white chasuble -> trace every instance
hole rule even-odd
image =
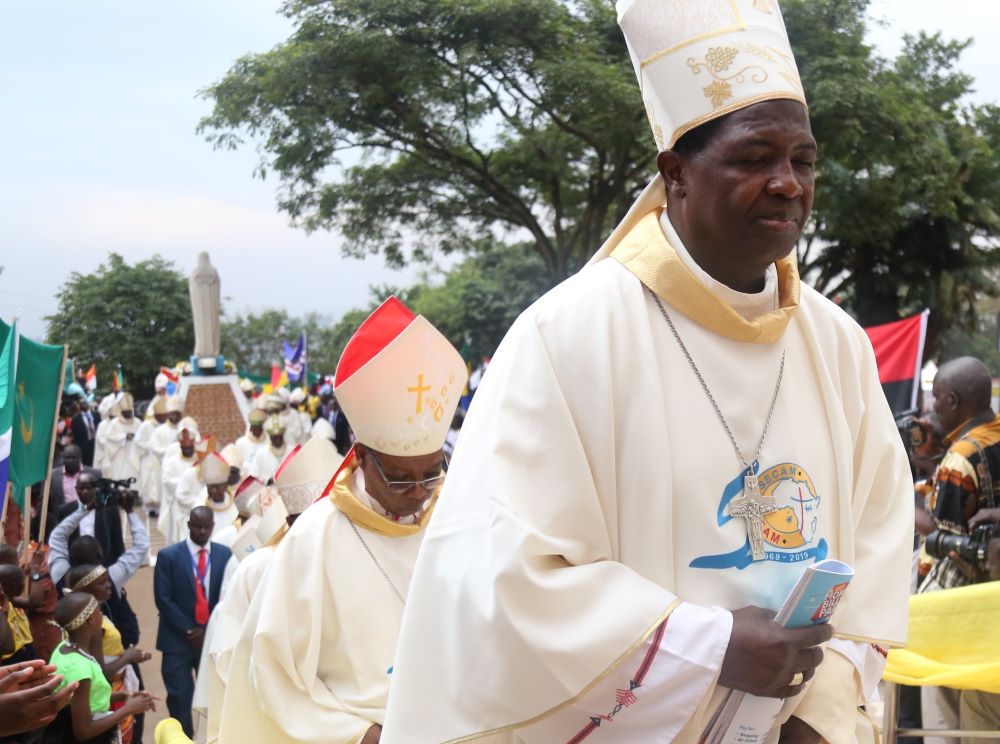
[[[253,597],[267,571],[274,550],[273,546],[264,546],[252,552],[241,560],[227,562],[227,572],[231,563],[238,564],[222,597],[213,611],[207,629],[197,676],[193,704],[196,732],[195,741],[210,744],[219,741],[220,722],[233,653],[241,636],[241,630],[249,614]]]
[[[193,455],[189,458],[183,456],[180,449],[175,442],[175,447],[168,451],[164,457],[161,469],[161,503],[156,526],[163,536],[167,545],[173,544],[183,538],[187,531],[175,532],[176,493],[179,481],[184,474],[195,468],[197,460]]]
[[[610,259],[594,263],[549,293],[518,319],[499,348],[476,394],[415,570],[401,635],[383,744],[436,744],[447,741],[536,742],[696,742],[724,691],[716,682],[729,639],[731,611],[753,604],[776,610],[807,564],[828,557],[846,561],[858,572],[833,622],[839,637],[804,695],[786,702],[773,727],[795,712],[837,744],[853,736],[853,711],[862,700],[867,644],[898,645],[905,641],[912,516],[912,481],[894,422],[879,385],[872,347],[861,329],[837,307],[799,281],[793,260],[777,263],[779,308],[749,322],[703,286],[666,241],[655,208],[632,220]],[[743,472],[730,440],[644,282],[658,293],[746,457],[751,457],[767,419],[783,350],[787,356],[780,390],[756,470],[763,494],[774,496],[780,508],[764,518],[764,559],[753,561],[744,520],[730,517],[729,504],[742,493]],[[850,736],[812,713],[817,707],[846,712]]]
[[[266,575],[254,597],[231,660],[220,725],[221,742],[289,742],[317,744],[359,743],[370,726],[383,723],[402,613],[404,599],[431,508],[417,525],[401,525],[377,515],[351,492],[351,462],[339,472],[332,493],[316,502],[299,517],[275,549]]]
[[[140,463],[142,452],[136,445],[135,437],[139,431],[141,424],[135,417],[127,420],[120,416],[111,421],[108,425],[104,441],[104,452],[105,468],[101,470],[105,477],[115,480],[134,478],[139,482],[140,470]]]

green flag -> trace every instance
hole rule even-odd
[[[48,477],[52,442],[52,434],[61,393],[61,378],[63,370],[64,347],[40,344],[22,336],[18,340],[17,365],[14,392],[14,416],[12,436],[10,479],[21,490]]]

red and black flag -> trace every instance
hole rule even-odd
[[[917,408],[917,399],[929,310],[896,322],[865,328],[874,348],[880,382],[893,413],[897,414]]]

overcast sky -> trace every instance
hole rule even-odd
[[[282,306],[297,315],[313,311],[334,317],[367,301],[369,284],[410,284],[421,267],[391,272],[378,257],[363,261],[341,258],[338,235],[304,233],[289,226],[274,204],[278,181],[253,178],[257,155],[253,146],[234,152],[214,151],[194,129],[210,106],[195,93],[220,78],[240,55],[267,50],[287,37],[291,25],[277,13],[280,0],[185,0],[156,4],[104,0],[98,3],[1,3],[0,12],[0,81],[4,103],[0,126],[0,267],[0,317],[8,320],[20,309],[22,333],[39,338],[44,334],[44,316],[55,311],[57,291],[73,271],[90,273],[114,250],[131,263],[160,252],[188,274],[199,252],[207,249],[222,278],[222,291],[232,312]],[[978,80],[977,100],[1000,101],[1000,82],[994,72],[1000,42],[1000,3],[962,0],[872,0],[872,14],[889,24],[873,32],[873,40],[888,53],[896,53],[903,33],[938,29],[951,38],[975,37],[976,43],[963,57],[963,67]]]

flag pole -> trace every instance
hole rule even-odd
[[[12,496],[12,483],[8,480],[5,489],[5,495],[1,513],[0,514],[0,545],[5,544],[5,530],[9,503]]]
[[[24,490],[23,528],[23,541],[25,545],[25,555],[27,555],[27,549],[31,541],[30,529],[31,515],[31,486],[26,486]]]
[[[65,382],[66,363],[68,354],[68,345],[63,344],[63,357],[58,388],[59,392],[55,408],[47,465],[45,472],[46,476],[43,487],[43,493],[41,505],[39,535],[39,544],[46,544],[46,526],[51,484],[51,474],[60,410],[62,393]]]

